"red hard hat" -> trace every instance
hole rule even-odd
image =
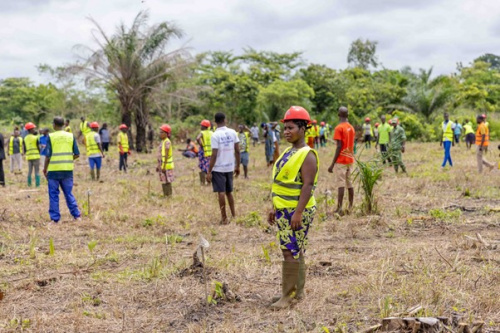
[[[367,122],[371,121],[369,117],[366,117],[365,120],[365,122]]]
[[[311,122],[311,120],[308,111],[304,108],[300,106],[293,106],[289,108],[285,114],[284,120],[283,118],[280,122],[284,122],[288,120],[304,120],[310,122]]]
[[[160,126],[160,129],[165,132],[167,133],[171,133],[171,129],[170,125],[166,124],[164,124]]]
[[[321,126],[325,126],[325,122],[322,121],[320,124]]]
[[[119,127],[119,129],[128,129],[127,125],[123,124],[122,123]]]
[[[99,124],[96,122],[91,122],[89,126],[91,127],[89,128],[99,128]]]
[[[29,122],[27,124],[26,122],[25,129],[28,130],[36,128],[36,125],[32,124],[34,123]]]
[[[202,120],[200,124],[202,124],[200,125],[208,128],[212,127],[211,126],[211,124],[209,120],[203,119],[205,120]]]
[[[378,127],[379,125],[379,123],[375,123],[375,127]]]

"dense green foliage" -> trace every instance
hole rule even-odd
[[[135,125],[138,144],[144,144],[146,124],[168,122],[173,125],[174,135],[185,137],[204,118],[211,118],[216,111],[226,112],[231,123],[252,123],[279,119],[290,105],[301,105],[306,107],[314,118],[334,124],[337,118],[336,111],[342,104],[349,107],[351,123],[359,126],[367,115],[376,121],[381,115],[398,116],[410,139],[428,141],[437,139],[443,111],[450,112],[452,120],[461,122],[480,113],[488,114],[492,138],[500,134],[500,124],[496,120],[495,113],[500,110],[500,57],[492,54],[484,54],[467,66],[459,64],[455,73],[434,77],[431,69],[414,71],[409,66],[399,70],[381,68],[376,55],[376,42],[358,39],[352,43],[348,56],[350,67],[345,69],[335,69],[319,64],[307,64],[300,52],[282,53],[246,49],[240,54],[224,51],[206,52],[191,59],[184,49],[165,54],[165,47],[170,39],[181,36],[180,30],[166,23],[146,28],[147,15],[139,14],[130,28],[120,25],[117,33],[109,37],[101,29],[98,47],[81,65],[53,69],[45,65],[40,66],[39,71],[50,75],[52,83],[37,85],[25,78],[6,78],[0,81],[0,119],[5,124],[29,121],[42,122],[57,114],[74,119],[82,115],[117,125],[120,121]],[[86,79],[84,85],[79,75],[83,72]]]

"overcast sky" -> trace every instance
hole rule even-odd
[[[74,44],[93,45],[91,35],[92,25],[87,18],[92,17],[111,33],[120,20],[128,24],[140,10],[150,10],[150,23],[173,21],[184,30],[186,37],[182,43],[188,43],[194,53],[210,50],[232,50],[239,53],[244,47],[281,52],[302,51],[304,59],[309,63],[322,63],[334,68],[345,68],[348,49],[351,42],[360,37],[378,41],[378,57],[385,67],[395,69],[408,65],[415,69],[434,67],[434,73],[449,73],[455,70],[457,61],[467,64],[480,55],[486,53],[500,54],[500,0],[262,0],[19,0],[0,0],[0,79],[15,76],[31,77],[36,81],[44,80],[38,75],[35,65],[42,63],[58,66],[75,60]]]

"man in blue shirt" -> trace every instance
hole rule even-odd
[[[79,221],[81,215],[75,198],[72,193],[73,183],[73,168],[72,164],[74,160],[78,158],[80,153],[77,145],[77,141],[72,134],[63,131],[64,121],[63,117],[55,117],[53,123],[54,133],[49,136],[45,150],[46,155],[43,172],[48,181],[49,205],[49,214],[52,222],[58,223],[61,217],[59,209],[59,186],[64,194],[68,208],[75,220]],[[68,155],[64,152],[58,153],[53,153],[53,151],[60,151],[53,145],[59,145],[64,139],[64,135],[71,136],[73,142],[72,155],[69,162],[66,160],[59,160],[61,156]],[[70,164],[69,168],[56,168],[58,171],[48,171],[52,156],[54,158],[53,165],[63,165]],[[63,140],[59,140],[61,136],[63,136]]]
[[[454,136],[455,143],[459,146],[460,139],[463,127],[462,126],[458,121],[455,121]]]

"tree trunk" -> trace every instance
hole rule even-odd
[[[145,99],[141,99],[140,103],[136,109],[135,115],[136,131],[137,131],[136,136],[136,151],[138,152],[147,151],[146,147],[146,137],[148,121],[148,113],[146,104]]]
[[[129,146],[131,150],[135,150],[132,132],[131,125],[132,127],[132,114],[131,109],[121,103],[121,106],[122,124],[125,124],[129,129],[128,133],[127,131],[129,142]]]

